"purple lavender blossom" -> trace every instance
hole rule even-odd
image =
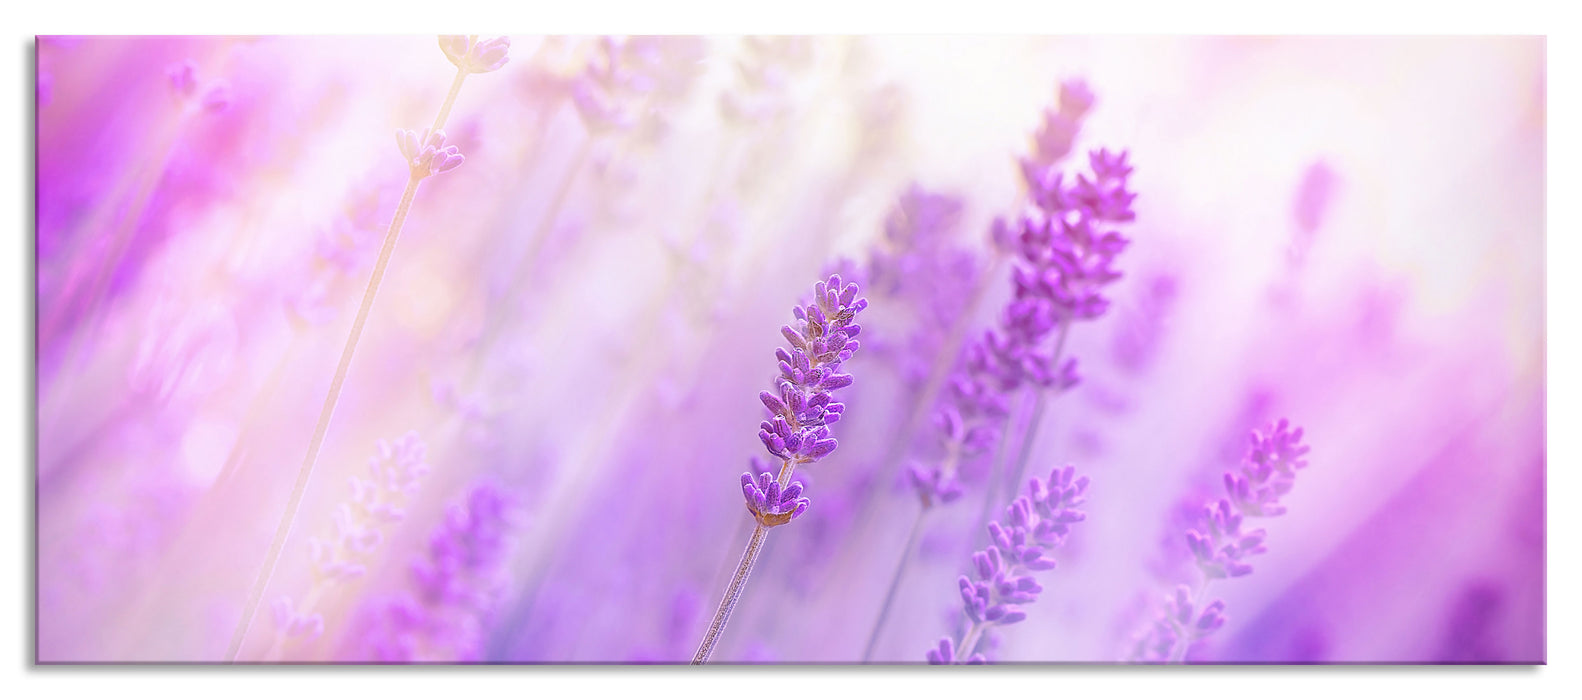
[[[993,543],[972,555],[975,576],[962,575],[958,580],[964,611],[971,624],[959,643],[948,637],[940,640],[938,647],[928,651],[927,658],[930,664],[986,663],[988,659],[975,651],[981,636],[992,628],[1017,623],[1027,618],[1022,606],[1035,602],[1042,589],[1033,572],[1053,569],[1057,563],[1047,552],[1064,544],[1072,524],[1085,520],[1086,513],[1074,509],[1085,502],[1089,480],[1086,476],[1076,477],[1073,466],[1052,470],[1048,481],[1030,480],[1026,495],[1010,503],[1003,522],[991,522],[987,527]]]
[[[765,527],[772,527],[787,523],[804,513],[810,503],[809,499],[801,497],[804,487],[803,483],[796,481],[782,490],[772,471],[765,471],[758,474],[756,479],[749,474],[744,473],[741,480],[744,495],[747,500],[748,509],[759,523]]]
[[[465,159],[456,145],[445,146],[446,135],[443,130],[424,129],[421,133],[411,130],[398,130],[396,136],[398,146],[403,156],[408,162],[412,177],[420,179],[452,170],[461,165]]]
[[[1254,568],[1243,559],[1265,552],[1265,529],[1246,530],[1243,525],[1248,517],[1275,517],[1287,511],[1278,500],[1291,491],[1297,471],[1308,464],[1302,458],[1310,449],[1301,443],[1303,431],[1282,419],[1263,430],[1251,432],[1247,452],[1239,469],[1225,472],[1223,480],[1227,496],[1202,507],[1195,526],[1186,532],[1186,542],[1204,581],[1195,591],[1183,584],[1167,599],[1163,610],[1147,629],[1134,639],[1128,660],[1153,663],[1182,661],[1193,646],[1207,638],[1225,623],[1223,600],[1200,603],[1211,581],[1250,575]]]
[[[1062,174],[1050,169],[1029,182],[1030,195],[1037,206],[1029,209],[1013,227],[997,221],[994,238],[1000,247],[1016,256],[1013,305],[1007,310],[1006,333],[1017,340],[1043,337],[1064,321],[1097,319],[1110,305],[1101,290],[1122,276],[1113,266],[1116,256],[1128,246],[1130,240],[1108,226],[1134,221],[1133,203],[1136,195],[1127,188],[1131,168],[1126,151],[1115,153],[1102,149],[1089,154],[1091,176],[1079,174],[1074,182],[1066,183]]]
[[[1117,231],[1104,228],[1134,220],[1132,205],[1136,195],[1128,190],[1129,166],[1126,152],[1094,151],[1089,156],[1091,173],[1067,183],[1056,166],[1066,155],[1094,98],[1083,82],[1069,81],[1061,86],[1059,109],[1045,112],[1031,155],[1020,161],[1032,205],[1014,224],[997,218],[989,236],[1000,253],[1013,256],[1013,298],[1001,313],[999,328],[989,330],[965,349],[963,366],[948,379],[950,390],[937,414],[946,458],[932,466],[912,465],[908,475],[925,508],[960,489],[957,473],[975,457],[988,453],[1001,435],[1002,423],[1010,412],[1010,399],[1024,386],[1063,392],[1080,382],[1075,358],[1062,359],[1065,333],[1072,322],[1100,317],[1109,306],[1101,290],[1122,276],[1112,265],[1129,241]]]
[[[794,308],[795,324],[783,326],[781,332],[792,347],[776,349],[780,372],[775,384],[776,392],[760,392],[760,399],[772,417],[762,422],[759,436],[769,453],[784,460],[788,468],[816,461],[833,452],[837,444],[828,427],[839,420],[846,406],[833,401],[832,391],[851,385],[853,376],[839,372],[841,364],[852,357],[861,344],[856,339],[862,329],[854,323],[855,316],[867,307],[867,300],[859,297],[856,283],[843,285],[838,274],[814,285],[814,302]]]
[[[450,505],[430,538],[426,556],[415,561],[410,568],[414,594],[380,601],[363,610],[350,639],[349,656],[388,662],[433,661],[479,661],[482,657],[485,624],[506,589],[505,566],[508,537],[514,524],[509,497],[495,485],[483,484],[473,487],[462,502]]]
[[[504,36],[478,42],[476,37],[460,35],[442,35],[438,37],[438,44],[448,60],[460,70],[470,73],[482,73],[496,71],[508,62],[509,38]]]
[[[783,461],[778,473],[742,474],[743,495],[756,523],[747,547],[692,661],[694,665],[706,663],[714,650],[758,558],[768,531],[806,512],[809,500],[802,498],[803,484],[790,482],[797,465],[811,463],[831,454],[838,446],[828,427],[839,420],[845,406],[832,400],[833,391],[853,384],[852,375],[839,373],[840,366],[859,349],[860,326],[855,323],[856,316],[869,305],[866,299],[858,297],[858,284],[844,283],[838,274],[815,284],[812,302],[792,308],[796,321],[780,330],[793,349],[777,348],[780,372],[776,382],[777,393],[760,392],[760,399],[773,417],[762,423],[759,436],[768,451]]]

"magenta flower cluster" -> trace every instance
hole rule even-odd
[[[927,658],[930,664],[985,663],[987,658],[974,651],[977,643],[990,628],[1019,622],[1027,618],[1022,606],[1036,601],[1043,589],[1033,573],[1054,568],[1057,562],[1047,552],[1063,544],[1073,524],[1085,520],[1085,513],[1075,509],[1085,502],[1089,479],[1085,476],[1077,477],[1073,466],[1052,470],[1047,482],[1031,478],[1026,494],[1011,503],[1002,522],[992,522],[987,526],[993,544],[973,554],[973,578],[963,574],[958,580],[964,611],[971,625],[959,644],[949,637],[942,639],[936,648],[928,651]]]
[[[1082,82],[1072,80],[1062,86],[1058,110],[1046,111],[1031,154],[1020,161],[1031,204],[1014,224],[996,218],[990,236],[1000,252],[1013,257],[1013,296],[1000,315],[999,330],[991,329],[965,349],[965,365],[950,377],[946,400],[935,418],[947,453],[947,462],[931,466],[913,465],[909,470],[910,481],[926,506],[936,501],[947,502],[960,495],[958,465],[992,449],[1010,409],[1010,398],[1024,386],[1063,392],[1079,382],[1075,358],[1061,359],[1065,331],[1072,322],[1100,317],[1109,305],[1101,290],[1122,276],[1112,265],[1130,241],[1111,226],[1135,220],[1126,152],[1094,151],[1089,158],[1091,172],[1066,183],[1056,164],[1067,154],[1094,97]]]
[[[1103,289],[1123,275],[1113,267],[1115,259],[1128,245],[1130,240],[1110,226],[1135,220],[1132,204],[1136,196],[1127,185],[1132,168],[1127,162],[1127,153],[1102,150],[1089,153],[1091,175],[1080,175],[1069,184],[1052,168],[1028,182],[1031,197],[1038,206],[1028,208],[1013,226],[997,220],[993,236],[998,246],[1014,255],[1013,300],[1006,308],[1000,332],[989,331],[984,345],[994,356],[993,370],[1007,391],[1028,383],[1043,387],[1068,387],[1077,381],[1074,361],[1055,366],[1055,358],[1041,345],[1069,322],[1099,318],[1110,306]]]
[[[1251,432],[1247,453],[1238,469],[1227,471],[1222,478],[1227,495],[1203,507],[1196,526],[1186,532],[1185,541],[1205,582],[1249,575],[1253,570],[1246,558],[1265,552],[1266,530],[1243,527],[1248,517],[1275,517],[1287,511],[1278,500],[1292,490],[1297,471],[1305,467],[1309,447],[1302,443],[1302,428],[1293,429],[1285,418],[1261,430]],[[1224,601],[1217,600],[1201,605],[1195,602],[1192,589],[1182,584],[1166,601],[1164,612],[1132,643],[1131,660],[1157,662],[1179,660],[1191,645],[1204,639],[1224,624]]]
[[[425,556],[411,564],[410,575],[416,595],[396,598],[362,611],[354,641],[357,656],[384,662],[435,661],[474,661],[482,658],[484,625],[505,591],[506,548],[513,525],[510,498],[496,486],[485,484],[473,487],[461,502],[451,504],[431,535]]]

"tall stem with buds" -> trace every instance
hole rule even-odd
[[[446,146],[442,129],[467,74],[494,71],[505,64],[509,39],[503,37],[480,43],[474,37],[440,37],[440,47],[459,70],[432,127],[420,135],[410,131],[397,132],[398,145],[408,162],[409,177],[343,349],[302,464],[261,568],[249,592],[242,614],[227,649],[226,661],[234,661],[247,634],[290,531],[312,473],[340,395],[354,353],[405,220],[409,212],[419,185],[427,177],[454,169],[465,160],[455,145]]]
[[[809,499],[802,497],[803,483],[791,483],[796,465],[810,464],[832,453],[838,445],[828,427],[839,420],[846,407],[833,401],[832,391],[851,385],[852,375],[839,373],[840,367],[861,345],[855,339],[861,330],[854,319],[867,305],[867,300],[859,298],[857,284],[843,284],[838,274],[814,285],[814,302],[793,308],[796,323],[781,328],[792,349],[781,348],[776,351],[780,373],[775,383],[776,392],[762,391],[759,398],[772,417],[761,423],[759,437],[767,450],[782,461],[778,473],[741,474],[741,486],[748,510],[757,523],[740,562],[691,663],[706,664],[720,639],[758,557],[769,528],[787,524],[807,510]]]

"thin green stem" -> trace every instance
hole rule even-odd
[[[911,560],[926,516],[933,508],[926,506],[919,510],[911,529],[901,557],[896,566],[884,600],[881,605],[879,615],[870,632],[862,657],[863,664],[870,662],[879,637],[891,610],[906,569]]]
[[[226,655],[227,662],[234,662],[253,620],[263,593],[271,577],[300,505],[336,406],[355,350],[396,243],[422,177],[415,172],[409,178],[363,298],[340,357],[304,460],[261,569],[249,593],[242,617],[233,633]]]

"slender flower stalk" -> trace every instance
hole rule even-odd
[[[354,353],[400,233],[420,183],[428,177],[452,170],[461,165],[464,159],[455,145],[445,146],[446,137],[442,129],[467,74],[494,71],[504,65],[509,44],[507,36],[479,43],[475,37],[442,36],[439,40],[440,47],[450,61],[458,67],[458,73],[432,127],[419,133],[408,130],[397,131],[398,146],[408,165],[409,177],[384,241],[328,390],[305,457],[261,569],[250,591],[240,619],[227,649],[226,660],[234,662],[250,627],[301,503],[339,398]]]
[[[747,508],[757,523],[742,558],[692,662],[695,666],[707,662],[724,630],[759,555],[769,529],[789,523],[807,510],[810,501],[803,496],[803,483],[791,481],[797,466],[812,463],[830,455],[838,446],[828,427],[840,420],[846,406],[833,400],[832,392],[854,383],[851,375],[838,372],[842,364],[859,349],[857,315],[869,305],[866,299],[858,298],[858,286],[835,275],[814,285],[814,302],[792,308],[796,324],[783,326],[781,330],[792,349],[777,348],[779,374],[773,392],[763,390],[758,397],[772,416],[761,423],[759,437],[768,452],[782,461],[778,473],[742,474],[741,483]]]
[[[1307,466],[1308,446],[1302,444],[1302,428],[1293,429],[1285,418],[1261,431],[1254,430],[1249,437],[1249,446],[1240,468],[1223,473],[1225,496],[1202,507],[1196,527],[1188,530],[1184,538],[1202,578],[1198,586],[1178,585],[1151,626],[1134,639],[1127,661],[1151,663],[1181,663],[1193,646],[1201,642],[1225,624],[1225,601],[1217,599],[1207,603],[1209,585],[1218,580],[1250,575],[1254,568],[1243,559],[1264,552],[1265,529],[1243,530],[1246,518],[1279,516],[1287,510],[1278,500],[1292,490],[1297,471]]]
[[[994,455],[977,522],[987,524],[995,505],[1011,497],[1022,478],[1049,399],[1079,383],[1075,360],[1063,356],[1071,322],[1099,317],[1109,306],[1101,289],[1121,277],[1111,264],[1129,242],[1118,232],[1095,229],[1134,220],[1126,152],[1095,151],[1089,155],[1093,176],[1080,175],[1068,185],[1058,171],[1094,98],[1081,81],[1069,81],[1061,86],[1058,109],[1046,110],[1029,155],[1019,160],[1030,203],[1014,225],[997,218],[989,236],[997,252],[1013,263],[1013,298],[1001,313],[1000,325],[966,346],[962,366],[950,375],[944,403],[935,410],[947,459],[930,468],[913,463],[907,473],[923,504],[919,519],[934,505],[959,498],[963,488],[958,478],[963,456]],[[863,658],[869,658],[898,586],[911,554],[903,553]],[[1024,416],[1019,438],[1013,430],[1012,415]],[[1022,407],[1013,413],[1010,404],[1020,396]],[[1044,348],[1054,336],[1053,351]]]
[[[997,219],[990,231],[991,248],[994,253],[975,275],[961,314],[957,316],[931,366],[925,383],[901,428],[887,447],[883,463],[910,470],[903,458],[929,409],[948,385],[955,383],[960,376],[959,365],[964,358],[977,351],[969,335],[970,322],[989,287],[988,281],[997,279],[1003,267],[1017,252],[1003,241],[1011,235],[1003,220]],[[1083,122],[1093,103],[1095,97],[1082,80],[1072,79],[1060,85],[1056,108],[1045,109],[1040,125],[1033,135],[1029,154],[1019,160],[1029,202],[1038,202],[1044,173],[1051,171],[1069,155]],[[988,509],[979,520],[987,521]],[[869,505],[876,494],[870,492]]]
[[[1086,501],[1088,476],[1076,477],[1073,466],[1052,470],[1047,482],[1030,479],[1026,495],[1015,500],[1007,508],[1004,522],[991,522],[987,527],[992,544],[972,556],[975,577],[959,576],[958,584],[969,626],[959,641],[947,636],[925,654],[929,664],[984,664],[988,659],[976,649],[984,635],[993,628],[1016,623],[1026,618],[1022,605],[1035,602],[1043,587],[1035,579],[1035,572],[1053,569],[1057,564],[1046,552],[1065,543],[1072,524],[1085,520],[1086,513],[1074,509]]]

